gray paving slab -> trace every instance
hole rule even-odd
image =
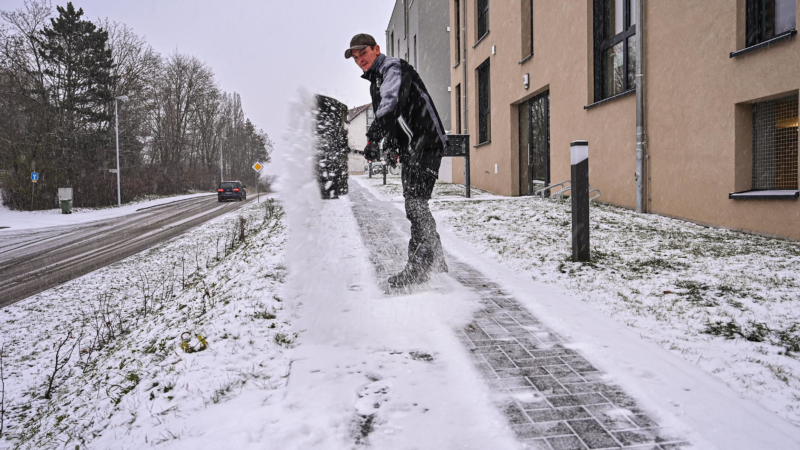
[[[566,340],[546,327],[498,284],[485,276],[473,266],[446,253],[450,273],[432,277],[430,281],[407,289],[393,289],[386,280],[405,266],[409,225],[402,211],[390,203],[377,200],[373,194],[354,182],[350,182],[350,196],[354,215],[357,221],[380,287],[388,297],[430,291],[447,292],[448,277],[474,292],[480,297],[483,307],[475,313],[472,321],[463,328],[454,331],[491,389],[504,399],[497,406],[507,419],[517,438],[531,448],[549,450],[621,449],[632,450],[671,450],[687,448],[691,445],[679,437],[669,435],[637,405],[636,400],[614,384],[577,351],[565,347]]]

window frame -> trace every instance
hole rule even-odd
[[[477,10],[476,31],[477,38],[476,42],[480,42],[490,31],[490,0],[477,0],[476,3]],[[485,5],[481,11],[481,3],[485,1]],[[481,29],[483,26],[483,33]]]
[[[623,31],[607,38],[604,34],[608,24],[609,10],[609,4],[616,0],[593,0],[593,12],[594,64],[594,103],[621,95],[635,88],[635,80],[632,84],[629,63],[630,39],[637,36],[637,26],[634,22],[632,2],[636,0],[623,0]],[[623,42],[623,60],[622,64],[623,70],[623,86],[621,91],[613,94],[605,92],[605,86],[607,75],[604,69],[604,52]]]
[[[476,68],[477,92],[477,103],[478,123],[478,145],[485,144],[491,142],[491,71],[490,58],[488,58]]]
[[[366,109],[366,124],[367,128],[369,128],[374,120],[375,119],[375,115],[371,105]]]

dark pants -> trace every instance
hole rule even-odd
[[[403,164],[401,175],[405,204],[406,216],[411,224],[411,237],[408,247],[408,267],[415,271],[430,271],[433,265],[443,261],[443,251],[439,235],[436,229],[436,223],[428,205],[437,176],[442,156],[437,155],[438,152],[433,151],[428,154],[423,155],[419,162]]]

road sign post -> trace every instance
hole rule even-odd
[[[257,203],[260,203],[260,197],[259,190],[258,181],[259,174],[263,167],[259,162],[257,162],[251,167],[255,170],[256,174],[255,179],[255,183],[257,191]]]
[[[39,177],[39,173],[35,172],[32,172],[31,175],[32,187],[31,206],[31,210],[33,210],[34,204],[34,200],[35,186],[38,181]]]

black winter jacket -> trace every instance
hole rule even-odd
[[[361,76],[371,82],[370,91],[375,118],[366,135],[371,142],[377,142],[386,137],[395,140],[399,148],[401,158],[414,162],[431,157],[441,158],[443,150],[447,142],[447,137],[433,102],[421,78],[412,66],[403,60],[382,54],[377,57],[372,67]]]

